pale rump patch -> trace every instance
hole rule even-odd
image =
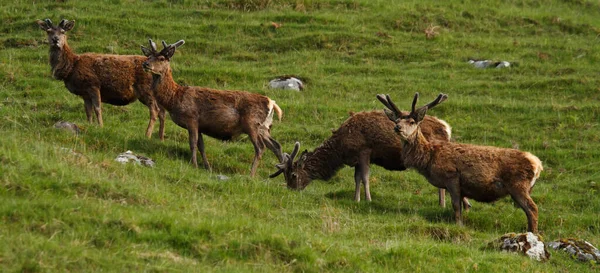
[[[533,187],[535,183],[537,178],[539,178],[540,174],[543,169],[543,167],[542,163],[538,157],[528,152],[524,152],[525,156],[531,163],[534,171],[534,176],[531,181],[530,187]]]
[[[446,121],[439,119],[438,120],[444,127],[447,133],[448,137],[448,139],[451,139],[451,127]]]
[[[281,122],[282,114],[283,114],[281,108],[277,105],[275,101],[268,98],[269,100],[269,106],[270,110],[272,107],[277,113],[279,122],[280,120]]]
[[[273,122],[274,108],[275,105],[276,107],[275,101],[269,99],[268,112],[267,116],[263,122],[259,124],[259,134],[261,135],[265,135],[265,131],[268,134],[271,126]]]

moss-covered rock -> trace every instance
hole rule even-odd
[[[562,239],[548,243],[548,246],[555,250],[559,250],[561,249],[570,254],[574,258],[580,261],[586,262],[589,261],[600,262],[600,251],[590,243],[584,240],[571,238]]]

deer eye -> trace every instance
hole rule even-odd
[[[416,123],[414,122],[416,121],[413,120],[409,121],[410,126],[411,125],[414,125]]]

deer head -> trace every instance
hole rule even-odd
[[[394,130],[399,133],[402,139],[406,139],[416,131],[419,125],[424,118],[428,110],[436,106],[444,101],[449,97],[441,92],[435,100],[419,108],[415,109],[419,97],[419,93],[415,93],[412,104],[411,112],[408,114],[403,114],[392,101],[389,95],[378,94],[377,97],[388,109],[384,110],[389,119],[396,123]]]
[[[46,32],[48,41],[52,47],[56,48],[61,49],[66,43],[67,38],[65,34],[74,27],[75,21],[71,21],[62,19],[58,26],[54,26],[50,19],[46,19],[44,20],[37,20],[36,22],[41,29]]]
[[[300,190],[304,189],[311,181],[306,172],[304,171],[303,166],[305,160],[307,156],[307,151],[305,151],[301,154],[299,159],[295,163],[293,161],[298,153],[300,145],[297,141],[291,154],[284,153],[282,162],[275,166],[279,169],[268,177],[273,178],[283,173],[286,181],[287,187],[291,189]]]
[[[185,42],[184,40],[180,40],[173,44],[169,45],[164,41],[162,40],[163,48],[159,53],[157,50],[156,45],[150,38],[149,41],[150,49],[143,46],[141,48],[144,55],[148,57],[148,59],[142,65],[145,71],[153,74],[160,75],[166,74],[170,67],[169,62],[175,52],[175,49],[184,44]]]

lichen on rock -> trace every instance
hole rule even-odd
[[[138,155],[133,154],[133,152],[129,150],[125,152],[118,155],[116,159],[114,160],[123,164],[131,162],[141,165],[149,167],[154,167],[155,164],[153,160],[150,158]]]
[[[506,252],[511,252],[520,253],[538,261],[544,261],[549,259],[550,255],[546,248],[541,236],[528,232],[526,233],[508,233],[493,241],[488,243],[487,248],[490,249],[500,250]]]
[[[600,262],[600,251],[590,243],[584,240],[571,238],[565,238],[567,239],[562,239],[548,243],[549,247],[556,250],[560,250],[561,249],[568,253],[574,258],[580,261],[586,262],[591,261]]]

